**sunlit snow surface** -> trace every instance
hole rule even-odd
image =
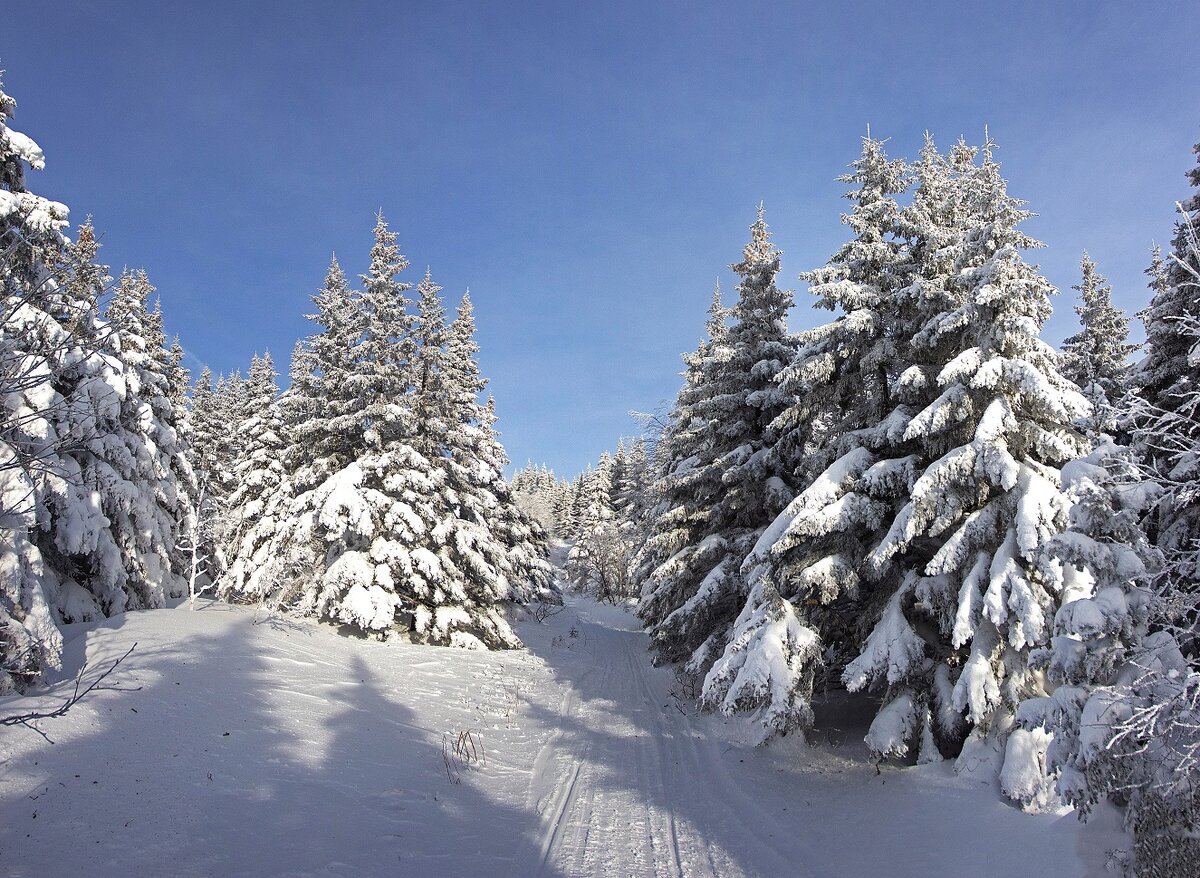
[[[747,721],[697,715],[685,699],[673,697],[671,672],[652,667],[635,619],[622,610],[572,598],[564,611],[544,624],[518,625],[528,651],[490,653],[345,638],[322,626],[296,623],[252,624],[253,612],[220,605],[134,613],[67,630],[66,665],[76,670],[86,658],[92,675],[137,641],[137,649],[112,678],[130,691],[97,693],[64,717],[39,724],[54,744],[25,728],[0,728],[0,875],[427,875],[450,876],[616,875],[915,876],[1103,875],[1106,850],[1123,842],[1108,811],[1082,829],[1072,814],[1031,817],[1003,804],[989,786],[953,775],[949,764],[876,772],[865,761],[861,739],[873,710],[826,709],[812,748],[792,737],[760,750],[745,745],[759,734]],[[482,762],[446,769],[442,740],[468,729],[482,745]],[[57,703],[69,683],[47,696],[0,700],[3,715]]]

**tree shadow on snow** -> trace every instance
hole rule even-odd
[[[391,698],[362,658],[321,654],[322,640],[298,631],[254,632],[247,615],[239,612],[218,634],[188,634],[171,643],[144,643],[116,675],[123,686],[143,684],[141,691],[100,693],[62,718],[43,725],[60,742],[50,747],[28,729],[0,729],[0,873],[11,876],[67,874],[126,875],[492,875],[509,872],[512,863],[538,861],[531,830],[536,818],[527,811],[491,800],[470,777],[452,784],[443,761],[441,731],[425,728],[413,710]],[[128,631],[117,638],[103,625],[85,634],[87,659],[98,667],[127,648]],[[233,612],[214,604],[203,613]],[[229,673],[214,685],[213,673]]]

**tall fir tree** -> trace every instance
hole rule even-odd
[[[274,364],[269,352],[260,357],[255,355],[249,368],[247,382],[247,412],[236,428],[244,451],[234,467],[235,487],[228,501],[229,526],[223,538],[230,569],[221,586],[221,593],[229,598],[244,592],[257,593],[253,581],[257,572],[270,566],[268,535],[273,532],[285,492],[284,483],[286,475],[283,462],[284,432],[278,399],[279,391]]]
[[[792,300],[791,292],[776,287],[781,255],[771,242],[761,205],[741,262],[731,267],[739,275],[738,300],[730,310],[727,328],[720,310],[710,317],[710,346],[702,345],[673,414],[676,423],[663,440],[676,444],[662,487],[666,509],[655,524],[650,551],[671,552],[646,578],[639,614],[649,629],[657,662],[687,661],[689,672],[702,676],[724,647],[747,590],[739,566],[762,531],[789,498],[786,477],[769,451],[768,429],[787,404],[776,379],[795,351],[785,323]]]
[[[1193,273],[1200,269],[1197,256],[1191,250],[1189,236],[1200,222],[1200,143],[1193,148],[1198,158],[1198,164],[1188,171],[1187,179],[1198,191],[1181,204],[1182,214],[1177,221],[1170,251],[1165,259],[1159,259],[1157,252],[1149,271],[1153,293],[1150,304],[1141,314],[1146,329],[1146,357],[1138,367],[1135,379],[1139,395],[1149,409],[1142,417],[1152,417],[1157,413],[1173,413],[1189,399],[1188,356],[1192,346],[1189,323],[1200,318],[1200,301],[1192,291]]]
[[[905,389],[896,387],[905,364],[900,355],[909,331],[902,321],[910,309],[902,299],[911,281],[910,254],[901,237],[901,209],[895,197],[906,189],[907,173],[904,163],[887,159],[882,142],[865,137],[861,155],[839,180],[852,186],[846,196],[854,206],[842,220],[855,234],[822,269],[804,274],[820,307],[843,312],[833,322],[801,334],[796,358],[779,374],[780,388],[790,400],[773,425],[775,440],[770,453],[806,488],[772,521],[742,565],[751,589],[728,646],[705,680],[702,703],[725,712],[753,711],[769,736],[808,726],[814,720],[809,702],[816,673],[827,664],[836,675],[852,656],[872,583],[864,558],[882,536],[883,522],[907,487],[910,458],[897,433],[913,412],[896,398]]]
[[[143,275],[126,274],[104,321],[99,315],[110,278],[97,260],[98,243],[89,221],[72,243],[64,236],[67,208],[26,191],[25,170],[43,168],[44,158],[34,141],[7,126],[16,104],[0,89],[0,283],[4,297],[0,325],[0,391],[6,399],[0,422],[0,661],[0,692],[27,687],[58,662],[62,643],[55,624],[93,619],[137,608],[160,606],[176,581],[171,558],[180,526],[187,521],[186,495],[180,484],[187,471],[175,441],[160,314],[145,311],[150,287]]]
[[[503,606],[554,588],[541,533],[514,505],[501,472],[507,461],[493,430],[494,414],[477,399],[485,383],[479,376],[470,301],[466,298],[455,322],[446,328],[437,286],[428,274],[420,286],[417,315],[410,314],[409,286],[397,277],[408,264],[396,246],[396,237],[379,217],[363,293],[353,292],[335,260],[316,301],[319,331],[293,352],[291,387],[280,398],[281,427],[286,438],[280,482],[255,523],[241,539],[230,588],[236,597],[270,600],[295,612],[321,617],[381,637],[398,630],[418,642],[494,648],[520,645],[503,612]]]
[[[1195,654],[1200,634],[1200,496],[1194,486],[1200,479],[1200,400],[1197,396],[1196,340],[1200,321],[1200,242],[1196,241],[1200,226],[1200,163],[1188,171],[1188,180],[1198,191],[1181,204],[1170,251],[1164,258],[1156,251],[1149,272],[1153,294],[1149,307],[1141,314],[1146,330],[1146,355],[1131,378],[1136,396],[1133,412],[1135,447],[1165,490],[1161,502],[1147,514],[1146,526],[1155,544],[1166,556],[1162,589],[1174,607],[1169,625],[1175,629],[1186,652]],[[1200,143],[1193,149],[1200,160]]]
[[[312,298],[317,310],[308,316],[320,329],[294,351],[291,372],[292,389],[285,401],[284,414],[288,437],[285,459],[294,491],[298,494],[313,488],[325,478],[343,468],[356,458],[363,444],[363,413],[365,405],[361,387],[352,383],[358,344],[365,330],[365,319],[343,271],[335,258],[330,263],[322,289]]]
[[[694,542],[706,508],[713,500],[713,487],[697,479],[700,456],[713,442],[716,424],[699,416],[694,407],[696,403],[710,395],[709,373],[718,361],[728,328],[729,310],[723,306],[719,281],[714,286],[703,338],[695,350],[684,355],[683,384],[667,417],[656,450],[657,465],[654,472],[653,487],[658,502],[648,513],[648,538],[635,560],[635,578],[641,584],[643,599],[638,609],[639,615],[648,625],[665,617],[682,599],[674,586],[664,588],[650,578],[658,567]]]
[[[447,337],[446,313],[440,295],[442,288],[433,281],[429,268],[418,286],[418,314],[413,333],[413,445],[423,454],[436,456],[440,451],[439,446],[448,430],[449,402],[444,372]]]
[[[1130,356],[1138,347],[1129,343],[1129,321],[1122,311],[1112,304],[1110,287],[1085,251],[1081,261],[1081,282],[1073,287],[1079,294],[1080,302],[1075,307],[1083,329],[1063,342],[1063,374],[1081,387],[1093,409],[1082,425],[1089,435],[1116,434],[1118,426],[1117,404],[1126,391]]]
[[[17,103],[0,87],[0,291],[4,295],[0,323],[0,387],[6,399],[0,414],[0,618],[0,694],[34,685],[45,670],[60,667],[62,640],[56,626],[61,580],[38,546],[39,534],[54,526],[54,511],[45,498],[64,438],[58,434],[58,417],[64,404],[56,376],[61,348],[73,348],[73,334],[89,328],[91,302],[72,303],[59,287],[67,242],[63,233],[68,221],[67,207],[27,191],[26,171],[44,169],[44,155],[36,142],[10,125]],[[94,515],[80,516],[86,533],[98,525]]]
[[[453,542],[460,556],[455,563],[491,603],[509,599],[522,602],[550,592],[554,576],[547,562],[546,536],[539,525],[523,513],[513,499],[502,471],[508,460],[495,432],[494,403],[482,404],[479,398],[487,383],[479,371],[473,304],[468,294],[464,296],[448,332],[443,378],[448,404],[446,453],[439,462],[446,472],[446,485],[457,527],[466,528]]]
[[[105,314],[113,329],[108,338],[117,373],[125,378],[116,419],[103,430],[104,436],[92,445],[95,457],[85,469],[98,492],[123,574],[124,607],[128,609],[160,607],[167,597],[180,597],[184,594],[183,560],[177,547],[182,538],[189,537],[193,519],[190,496],[191,471],[176,429],[168,353],[164,346],[160,310],[147,311],[147,301],[154,291],[144,272],[124,272]]]
[[[907,753],[918,743],[923,759],[962,752],[960,766],[989,765],[1007,777],[1026,776],[1041,755],[1021,746],[1005,746],[1018,702],[1042,691],[1041,677],[1029,668],[1029,652],[1048,643],[1063,584],[1061,567],[1048,557],[1047,546],[1067,525],[1067,504],[1060,488],[1059,468],[1087,450],[1084,440],[1070,425],[1088,411],[1087,402],[1057,368],[1058,356],[1036,334],[1049,315],[1052,287],[1020,253],[1039,244],[1016,228],[1030,214],[1008,192],[989,141],[977,163],[977,151],[960,142],[950,153],[952,211],[960,217],[954,239],[941,247],[932,267],[940,273],[910,352],[927,376],[935,376],[938,396],[910,419],[902,432],[916,454],[911,495],[867,560],[877,570],[891,569],[894,582],[858,657],[844,670],[844,681],[852,691],[874,686],[885,691],[884,703],[866,740],[879,756]]]

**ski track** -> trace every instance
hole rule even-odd
[[[611,627],[591,617],[579,601],[569,601],[577,613],[581,647],[558,669],[565,691],[559,707],[560,722],[539,754],[531,776],[530,803],[543,803],[540,860],[535,869],[516,863],[512,875],[690,876],[805,875],[801,865],[775,848],[793,832],[759,807],[724,767],[721,751],[693,726],[690,716],[678,709],[670,693],[668,672],[651,667],[644,633]],[[737,862],[718,842],[741,835],[753,839],[753,859]],[[555,789],[546,791],[552,775]]]

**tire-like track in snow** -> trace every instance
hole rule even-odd
[[[588,614],[589,604],[579,601],[578,641],[554,654],[551,664],[565,689],[557,709],[557,728],[535,761],[528,801],[542,818],[538,863],[517,863],[512,875],[601,876],[710,876],[771,875],[804,876],[805,865],[782,852],[786,838],[794,852],[796,827],[786,825],[757,805],[748,781],[727,763],[737,761],[696,728],[692,717],[681,711],[670,694],[670,673],[651,667],[645,634],[605,623],[617,613]]]

